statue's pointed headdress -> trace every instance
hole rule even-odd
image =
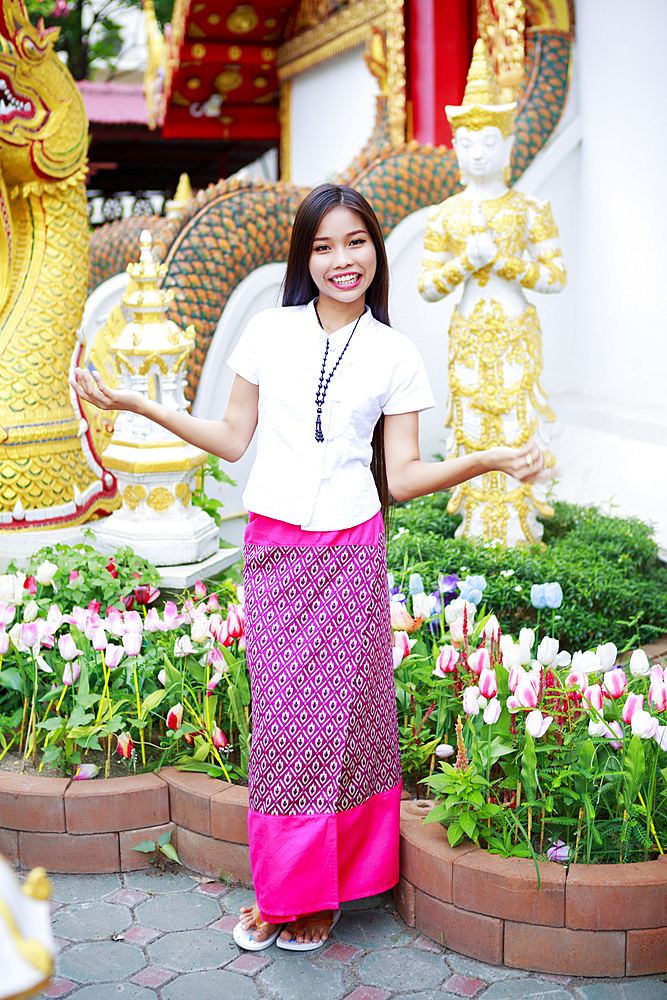
[[[453,134],[462,126],[472,130],[479,130],[489,125],[498,127],[504,138],[508,138],[513,132],[517,103],[500,104],[500,92],[484,41],[478,38],[474,48],[463,99],[461,106],[447,106],[445,109]]]

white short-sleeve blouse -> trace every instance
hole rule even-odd
[[[257,455],[242,498],[246,509],[314,531],[340,530],[365,522],[381,508],[370,466],[372,433],[380,415],[419,411],[435,406],[422,358],[413,342],[397,331],[375,320],[368,308],[360,320],[349,345],[330,382],[322,414],[323,444],[315,440],[316,405],[315,400],[327,336],[318,323],[313,301],[309,305],[262,310],[251,319],[227,363],[236,374],[259,387]],[[353,323],[330,335],[326,374],[330,373],[352,330]]]

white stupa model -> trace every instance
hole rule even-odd
[[[117,417],[113,437],[104,453],[103,464],[117,476],[122,507],[94,527],[98,546],[104,549],[130,545],[135,552],[158,566],[198,563],[215,553],[219,545],[218,530],[212,518],[191,503],[195,473],[206,462],[207,454],[140,415],[122,410]],[[187,405],[184,393],[186,363],[194,341],[194,326],[183,331],[165,316],[165,307],[174,295],[157,287],[164,268],[154,261],[151,251],[152,236],[145,229],[140,236],[141,250],[139,263],[127,265],[131,283],[121,301],[133,312],[134,321],[126,325],[109,349],[122,388],[135,390],[169,408],[184,411]]]
[[[9,864],[0,855],[0,970],[0,1000],[30,997],[46,987],[52,975],[56,948],[51,928],[49,899],[51,886],[43,868],[37,868],[32,870],[21,886]]]

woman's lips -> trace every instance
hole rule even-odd
[[[344,290],[357,287],[361,280],[361,274],[357,273],[351,273],[333,277],[328,279],[335,287]]]

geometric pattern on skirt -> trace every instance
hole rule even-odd
[[[304,816],[340,812],[353,808],[400,784],[401,774],[383,531],[376,544],[292,545],[245,544],[246,653],[252,688],[252,736],[249,769],[250,810],[277,816]]]

